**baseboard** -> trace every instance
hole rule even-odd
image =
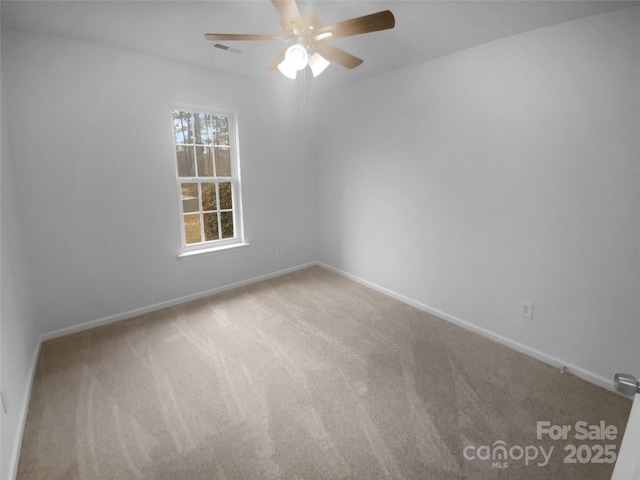
[[[597,386],[617,393],[611,380],[572,364],[566,362],[558,358],[525,345],[456,317],[447,313],[383,287],[324,263],[317,261],[318,265],[365,286],[403,302],[425,312],[479,334],[519,352],[534,358],[559,369],[564,369],[578,377]]]
[[[577,366],[569,364],[557,358],[507,338],[449,314],[329,265],[322,262],[311,262],[304,264],[204,291],[117,314],[57,330],[41,335],[35,350],[31,365],[28,384],[24,396],[19,419],[19,428],[16,434],[16,440],[9,470],[9,479],[14,480],[17,474],[20,451],[37,364],[39,354],[42,342],[51,339],[127,319],[187,302],[225,291],[255,283],[313,266],[320,266],[324,268],[423,311],[472,331],[552,366],[559,368],[566,368],[577,377],[608,390],[615,391],[612,382],[608,379]]]
[[[31,362],[28,380],[24,394],[22,403],[18,417],[18,428],[15,436],[15,440],[8,470],[8,479],[15,480],[18,472],[18,466],[21,448],[27,417],[29,404],[38,361],[41,343],[41,338],[37,344]]]
[[[571,373],[586,381],[611,391],[615,391],[612,380],[586,370],[581,367],[568,363],[558,358],[525,345],[430,306],[378,285],[322,262],[313,261],[286,269],[263,275],[204,291],[117,314],[49,332],[41,336],[38,346],[37,351],[43,341],[131,318],[225,291],[255,283],[299,270],[316,265],[320,266],[414,307],[428,313],[472,331],[557,368],[565,368]]]
[[[173,299],[148,306],[135,309],[109,316],[56,330],[45,334],[40,337],[40,342],[67,335],[116,322],[136,317],[148,313],[177,305],[208,296],[255,283],[279,276],[313,266],[319,264],[316,262],[310,262],[293,267],[241,281]]]
[[[29,378],[24,395],[21,409],[18,419],[18,429],[9,467],[9,480],[15,480],[18,470],[18,463],[20,459],[20,448],[22,444],[22,439],[27,421],[27,415],[37,367],[40,348],[45,341],[97,327],[139,316],[140,315],[194,300],[266,280],[317,265],[317,262],[310,262],[268,274],[255,277],[192,294],[121,313],[52,331],[41,335],[36,346],[31,363]]]
[[[28,383],[26,387],[18,420],[19,425],[8,471],[10,480],[15,480],[17,473],[21,447],[35,374],[41,346],[44,341],[127,319],[187,302],[225,291],[244,286],[317,265],[317,262],[311,262],[293,267],[215,288],[148,306],[132,310],[49,332],[40,336],[35,349],[31,364]]]

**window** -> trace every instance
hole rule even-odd
[[[181,223],[183,252],[189,252],[214,249],[235,244],[243,244],[240,201],[239,167],[237,153],[235,116],[231,113],[179,108],[173,108],[175,152],[178,186],[180,194]]]

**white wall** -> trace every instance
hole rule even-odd
[[[23,233],[20,218],[16,208],[14,180],[5,132],[4,114],[2,124],[0,179],[0,230],[1,234],[0,247],[0,377],[0,383],[5,389],[8,409],[6,414],[0,409],[1,426],[0,439],[0,479],[9,478],[9,470],[15,468],[15,452],[21,432],[29,386],[39,338],[34,305],[32,276],[23,246]]]
[[[15,171],[17,200],[25,222],[24,243],[37,277],[35,284],[40,331],[46,332],[164,302],[315,260],[315,224],[309,214],[315,204],[312,164],[303,142],[296,142],[301,125],[299,108],[280,105],[287,92],[272,93],[277,86],[241,79],[208,70],[115,49],[66,40],[3,32],[3,71],[8,97],[3,107]],[[180,248],[179,206],[172,147],[170,105],[176,102],[238,110],[246,240],[252,244],[247,250],[180,262],[176,256]],[[282,245],[285,253],[275,256],[275,245]]]
[[[304,118],[297,105],[298,92],[278,87],[287,83],[265,85],[208,70],[115,49],[61,39],[37,37],[4,30],[2,34],[3,137],[2,190],[2,385],[7,387],[10,405],[9,415],[2,417],[2,479],[7,478],[24,415],[32,365],[40,336],[84,323],[128,316],[130,312],[304,264],[316,259],[316,223],[310,213],[315,210],[315,179],[302,125]],[[251,245],[242,251],[178,262],[180,243],[179,205],[171,134],[170,105],[180,103],[230,109],[238,111],[246,241]],[[275,245],[283,246],[283,254],[276,256]]]
[[[640,337],[640,88],[640,8],[636,7],[554,26],[503,39],[370,80],[331,98],[318,127],[323,133],[318,148],[319,205],[322,230],[320,259],[329,265],[461,321],[552,361],[577,367],[578,373],[596,382],[610,384],[615,371],[639,371],[638,344]],[[517,315],[519,300],[534,302],[534,320],[525,320]]]

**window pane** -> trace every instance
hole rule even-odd
[[[195,177],[195,166],[193,156],[193,147],[178,146],[176,147],[177,153],[178,175],[180,177]]]
[[[237,165],[235,155],[231,150],[232,137],[235,133],[232,114],[221,113],[216,114],[188,111],[188,107],[176,107],[172,113],[174,124],[174,134],[178,179],[180,189],[184,231],[182,232],[184,244],[197,249],[205,242],[215,243],[224,239],[231,241],[237,239],[234,222],[236,214],[240,215],[236,188],[239,186],[235,177]]]
[[[197,212],[199,211],[198,204],[198,184],[194,183],[181,183],[182,196],[183,210],[184,213]]]
[[[221,177],[230,177],[231,173],[230,148],[221,148],[215,147],[216,176]]]
[[[195,143],[200,144],[210,145],[212,143],[211,134],[211,129],[210,116],[205,114],[200,113],[196,113],[194,117],[194,121]]]
[[[216,183],[202,183],[202,205],[203,211],[207,211],[216,210],[217,206],[216,197]],[[206,227],[206,220],[205,225]]]
[[[229,136],[228,121],[228,117],[222,116],[212,116],[212,124],[215,134],[215,145],[229,145]]]
[[[232,191],[230,182],[219,182],[220,209],[233,209],[232,200]]]
[[[198,243],[201,242],[200,214],[190,214],[188,215],[184,215],[185,241],[186,244]]]
[[[234,236],[233,216],[233,212],[222,212],[220,215],[221,222],[222,238],[230,238]]]
[[[205,241],[218,240],[219,236],[218,222],[217,213],[207,213],[203,215],[204,225]]]
[[[198,170],[198,177],[214,177],[213,168],[213,157],[212,153],[211,148],[207,147],[195,147],[196,151],[196,155]]]
[[[193,119],[192,115],[188,112],[178,111],[174,111],[174,123],[175,139],[177,144],[186,143],[192,143],[192,127]]]

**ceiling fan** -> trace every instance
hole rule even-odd
[[[209,41],[267,41],[282,38],[290,45],[282,50],[267,68],[272,71],[278,70],[290,79],[295,79],[298,71],[302,70],[309,65],[315,78],[334,62],[351,69],[363,64],[363,60],[325,42],[329,40],[394,28],[395,19],[391,11],[387,10],[347,20],[324,27],[318,17],[312,13],[300,13],[295,0],[271,0],[281,17],[279,28],[282,36],[267,34],[237,34],[209,33],[203,36]]]

